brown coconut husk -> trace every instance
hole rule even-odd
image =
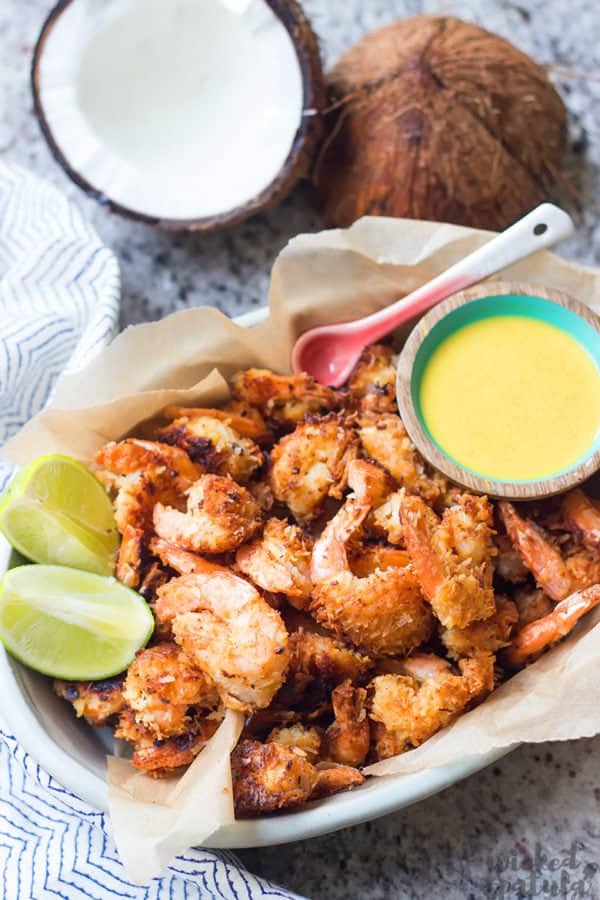
[[[328,224],[345,227],[362,215],[385,215],[443,221],[493,229],[502,229],[548,196],[557,179],[566,136],[566,109],[543,68],[499,36],[454,17],[416,16],[370,33],[343,56],[328,76],[330,108],[326,118],[327,136],[313,171],[313,181]]]

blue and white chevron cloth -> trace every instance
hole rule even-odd
[[[25,170],[0,164],[0,445],[45,404],[60,372],[81,367],[110,340],[116,331],[119,302],[119,274],[116,259],[82,218],[77,208],[51,186]],[[292,899],[296,896],[248,873],[231,853],[193,850],[177,858],[161,877],[144,886],[133,885],[126,877],[107,829],[106,817],[66,791],[34,762],[9,733],[0,727],[0,900],[117,900],[205,900],[252,900],[259,897]],[[10,476],[11,465],[0,462],[0,491]]]

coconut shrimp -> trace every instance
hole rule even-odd
[[[290,434],[281,439],[272,452],[269,482],[275,499],[287,506],[299,523],[307,522],[319,516],[327,497],[341,498],[347,483],[347,470],[349,462],[357,456],[358,442],[348,422],[341,416],[331,415],[321,419],[301,424]]]
[[[241,435],[233,426],[230,418],[213,415],[211,410],[206,410],[203,415],[200,410],[190,410],[157,431],[157,437],[167,444],[179,447],[186,451],[192,461],[199,463],[206,472],[229,476],[239,483],[247,483],[264,461],[262,452],[254,441]]]
[[[153,518],[155,531],[162,538],[194,552],[219,553],[234,549],[250,538],[260,527],[262,520],[260,508],[249,492],[229,478],[213,475],[202,475],[187,492],[187,512],[157,503],[154,509]]]
[[[145,535],[143,530],[128,524],[124,528],[118,554],[116,570],[116,578],[128,587],[135,589],[139,587],[142,577],[142,570],[145,554]]]
[[[354,682],[363,680],[372,667],[372,661],[355,650],[342,644],[331,636],[310,631],[301,627],[290,634],[289,642],[290,650],[290,675],[301,675],[308,679],[312,679],[326,686],[333,687],[346,680]]]
[[[331,389],[322,385],[305,373],[290,375],[277,375],[270,371],[258,369],[249,369],[234,375],[231,386],[234,399],[243,401],[251,406],[256,407],[269,423],[278,428],[287,430],[292,428],[307,416],[320,416],[343,406],[344,396]]]
[[[580,489],[575,489],[564,495],[561,502],[561,510],[568,528],[581,540],[583,544],[591,550],[600,550],[600,511],[591,499]]]
[[[302,751],[310,762],[314,763],[318,760],[320,752],[322,740],[322,733],[317,727],[307,727],[299,723],[295,723],[290,725],[277,727],[271,730],[266,740],[280,745],[294,747]]]
[[[151,528],[153,509],[158,500],[173,506],[181,506],[184,492],[188,490],[202,472],[201,468],[192,462],[184,450],[161,443],[130,438],[116,443],[112,442],[101,448],[96,455],[96,464],[102,468],[96,473],[109,489],[117,492],[114,503],[115,517],[118,529],[123,535],[128,526],[146,531]]]
[[[449,724],[468,706],[481,701],[494,688],[494,656],[481,653],[472,658],[462,660],[458,663],[460,674],[455,674],[449,662],[432,654],[416,654],[401,662],[402,674],[388,674],[376,676],[371,683],[370,716],[374,723],[376,740],[375,749],[378,760],[403,752],[422,743],[435,733]]]
[[[134,711],[129,708],[122,712],[114,734],[115,738],[129,742],[135,746],[131,762],[137,768],[154,777],[160,777],[173,774],[190,764],[214,734],[219,726],[218,718],[207,717],[191,719],[186,732],[163,739],[157,739],[152,731],[138,723]]]
[[[410,565],[410,558],[407,552],[396,547],[380,544],[363,546],[350,557],[349,562],[352,573],[360,578],[364,578],[379,570],[385,570],[395,568],[405,568]]]
[[[571,547],[564,544],[560,547],[532,521],[520,515],[511,503],[504,501],[499,504],[500,514],[508,535],[527,567],[533,575],[537,585],[554,601],[561,601],[578,589],[582,589],[600,582],[600,554],[586,546],[575,545]]]
[[[517,669],[532,661],[553,644],[570,633],[581,618],[583,616],[600,603],[600,583],[575,592],[559,602],[550,613],[541,618],[530,622],[521,629],[501,656],[502,663],[511,669]]]
[[[313,542],[301,529],[280,519],[273,518],[268,521],[260,538],[239,548],[236,554],[236,566],[245,575],[258,587],[266,591],[277,594],[284,594],[291,604],[300,609],[305,608],[310,598],[312,584],[310,578],[310,564]]]
[[[355,688],[348,679],[336,687],[332,693],[332,702],[335,720],[327,729],[324,735],[322,753],[324,759],[355,767],[363,764],[367,756],[370,745],[370,727],[366,709],[366,701],[367,691],[363,688]]]
[[[195,572],[172,580],[159,589],[156,607],[158,615],[164,618],[173,613],[172,628],[175,640],[215,684],[224,705],[232,709],[245,710],[266,707],[285,679],[289,661],[288,635],[280,614],[270,606],[252,585],[226,568],[198,558]]]
[[[135,714],[136,722],[151,731],[157,739],[161,739],[186,732],[190,724],[192,710],[197,708],[212,709],[217,705],[218,699],[215,689],[208,677],[180,647],[173,643],[161,643],[140,651],[128,669],[123,688],[123,697]]]
[[[237,816],[255,816],[267,812],[298,807],[311,798],[327,796],[338,791],[356,786],[364,781],[364,777],[355,769],[345,766],[324,765],[317,767],[309,761],[303,751],[298,748],[271,742],[263,744],[256,741],[244,740],[233,751],[231,761],[234,801]]]
[[[369,501],[355,495],[350,497],[326,527],[314,547],[311,565],[311,575],[314,587],[310,610],[318,622],[365,653],[377,656],[407,653],[428,639],[433,631],[433,617],[422,596],[417,579],[411,567],[378,569],[363,579],[352,574],[348,556],[348,544],[361,528],[371,508]],[[352,464],[353,471],[367,464],[357,461]]]
[[[374,344],[364,350],[348,382],[348,387],[351,398],[362,412],[391,413],[397,412],[396,399],[396,369],[394,353],[391,347],[380,344]]]
[[[480,650],[494,655],[499,649],[508,645],[510,641],[511,635],[520,619],[518,608],[513,601],[503,596],[496,596],[496,612],[487,619],[473,622],[464,628],[442,628],[440,634],[441,640],[449,656],[455,660],[476,655]]]
[[[228,424],[240,436],[251,440],[261,445],[273,443],[273,436],[259,410],[241,401],[231,400],[221,408],[189,407],[170,405],[165,408],[162,415],[167,419],[176,420],[184,418],[195,419],[202,417],[208,417],[220,420]]]
[[[399,487],[404,487],[407,491],[420,495],[427,503],[432,503],[439,499],[443,480],[427,473],[425,462],[414,446],[399,416],[392,414],[372,414],[361,417],[359,435],[364,454],[386,469]]]
[[[495,606],[492,584],[493,569],[492,510],[487,498],[464,494],[455,505],[445,510],[442,520],[419,497],[406,494],[401,503],[402,527],[407,549],[423,592],[432,605],[433,611],[445,628],[465,627],[474,621],[488,618],[494,614]]]
[[[104,726],[110,723],[126,706],[126,702],[123,696],[123,675],[118,677],[100,681],[82,682],[55,680],[53,686],[55,693],[72,704],[77,717],[84,717],[91,725]]]

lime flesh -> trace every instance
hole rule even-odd
[[[27,666],[49,676],[71,680],[95,680],[107,678],[123,671],[132,661],[137,650],[146,644],[154,628],[154,620],[150,609],[141,596],[112,578],[59,566],[41,565],[24,565],[8,571],[0,585],[0,638],[9,652]]]
[[[0,529],[12,546],[28,559],[39,563],[63,565],[105,575],[113,573],[119,540],[110,499],[102,484],[83,464],[69,457],[58,455],[42,456],[21,469],[0,500]]]

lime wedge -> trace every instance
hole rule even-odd
[[[114,579],[60,566],[38,565],[24,565],[8,571],[0,584],[0,638],[9,652],[26,665],[46,675],[69,680],[94,680],[107,678],[122,671],[131,663],[137,650],[146,644],[154,628],[154,620],[150,609],[142,597]]]
[[[0,500],[0,529],[12,546],[27,558],[36,562],[64,565],[108,576],[114,571],[115,556],[119,540],[110,499],[102,484],[83,464],[69,457],[58,455],[42,456],[21,469]]]

